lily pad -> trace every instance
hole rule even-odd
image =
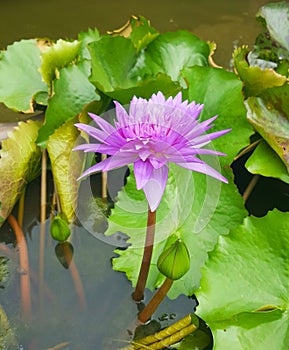
[[[210,53],[210,48],[207,43],[191,33],[187,31],[179,31],[175,32],[169,32],[159,35],[154,41],[149,44],[141,58],[145,63],[142,65],[138,65],[136,71],[131,74],[136,75],[154,75],[158,73],[163,73],[169,75],[173,81],[179,81],[183,86],[184,84],[183,79],[180,72],[183,68],[197,65],[198,66],[208,66],[208,60]]]
[[[174,33],[161,34],[147,44],[147,47],[139,52],[135,47],[133,41],[128,38],[120,36],[103,36],[100,40],[93,42],[89,45],[92,59],[92,70],[91,81],[97,88],[107,94],[111,97],[117,99],[123,104],[128,103],[134,94],[144,97],[150,96],[154,92],[160,90],[167,94],[174,94],[180,90],[180,84],[185,85],[183,77],[180,75],[180,71],[185,67],[196,65],[208,65],[208,59],[210,52],[209,45],[194,35],[186,31],[179,31]]]
[[[0,102],[2,102],[9,108],[26,113],[31,113],[35,110],[33,104],[35,95],[40,92],[47,94],[48,87],[42,80],[41,74],[39,72],[39,67],[41,66],[40,51],[37,45],[37,40],[31,39],[29,40],[22,40],[7,47],[7,51],[2,52],[0,60]]]
[[[2,205],[0,216],[6,219],[10,213],[26,185],[40,174],[40,167],[41,153],[40,149],[35,143],[41,123],[38,121],[30,121],[24,122],[20,122],[13,132],[9,134],[9,138],[2,141],[2,147],[0,151],[0,177],[1,181],[0,194],[0,201]]]
[[[247,217],[242,225],[236,228],[227,236],[220,236],[219,241],[214,251],[209,254],[209,258],[202,272],[201,288],[196,293],[199,303],[197,312],[207,323],[213,332],[214,340],[214,349],[218,350],[245,349],[277,349],[284,350],[288,348],[289,338],[288,326],[289,260],[289,214],[275,210],[262,218]]]
[[[76,40],[72,42],[67,41],[60,39],[55,43],[51,46],[46,47],[46,49],[42,52],[41,57],[42,63],[40,69],[43,79],[50,87],[52,82],[56,78],[60,69],[65,67],[72,62],[76,58],[79,53],[80,43]]]
[[[224,137],[218,138],[214,140],[213,144],[216,149],[220,150],[228,155],[228,157],[219,157],[219,161],[226,166],[230,165],[239,150],[245,147],[249,144],[249,137],[253,134],[253,130],[246,120],[246,111],[244,105],[242,91],[242,83],[238,80],[234,74],[223,69],[208,67],[196,67],[187,68],[182,71],[183,76],[187,82],[188,88],[188,95],[189,99],[205,105],[201,116],[201,120],[207,119],[214,115],[218,115],[215,125],[220,130],[229,128],[233,129]]]
[[[150,21],[145,18],[141,16],[137,17],[133,16],[132,17],[130,21],[131,31],[129,37],[133,43],[136,48],[138,52],[142,49],[143,49],[159,35],[159,32],[150,25]]]
[[[130,72],[135,64],[137,56],[136,50],[130,40],[121,36],[113,37],[106,35],[99,40],[91,43],[89,45],[92,61],[92,72],[90,80],[103,92],[111,92],[120,87],[125,88],[130,87],[134,85],[129,78]]]
[[[248,171],[253,174],[258,174],[263,176],[276,178],[281,180],[289,184],[289,175],[287,169],[285,165],[274,151],[265,141],[261,141],[261,142],[256,148],[253,153],[247,161],[245,165]]]
[[[54,95],[48,100],[48,107],[45,114],[45,122],[39,132],[37,143],[42,146],[45,146],[48,137],[59,127],[68,120],[74,118],[79,113],[80,113],[84,106],[90,102],[101,99],[95,90],[95,87],[89,82],[88,77],[83,71],[81,63],[78,65],[71,65],[60,70],[59,79],[55,80],[54,85]]]

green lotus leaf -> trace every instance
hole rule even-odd
[[[78,39],[80,43],[80,51],[79,55],[81,60],[89,60],[91,59],[90,54],[88,47],[88,44],[92,42],[96,41],[100,39],[100,34],[98,30],[96,29],[88,29],[88,31],[79,33],[78,38]]]
[[[0,178],[1,182],[0,191],[0,201],[2,205],[0,216],[5,219],[7,218],[26,185],[40,174],[40,167],[41,153],[40,149],[35,143],[41,123],[38,121],[30,121],[26,122],[20,122],[13,132],[9,134],[8,139],[2,141],[2,147],[0,151]]]
[[[133,95],[146,97],[159,90],[163,91],[166,95],[173,94],[180,90],[180,84],[185,85],[183,77],[180,74],[180,70],[186,67],[196,65],[208,65],[208,58],[210,53],[210,49],[207,43],[190,33],[185,31],[180,31],[173,33],[168,33],[159,35],[153,40],[148,43],[146,48],[138,52],[131,39],[120,36],[104,36],[99,40],[89,44],[92,60],[92,74],[90,78],[92,83],[100,90],[123,103],[128,103]],[[135,32],[133,28],[131,35]]]
[[[184,87],[185,84],[181,75],[181,70],[184,68],[196,65],[201,66],[208,66],[208,60],[210,53],[210,49],[207,43],[191,33],[187,31],[179,31],[175,32],[168,32],[160,35],[153,41],[149,44],[144,53],[140,57],[139,61],[144,62],[144,64],[139,63],[136,68],[132,73],[133,76],[154,75],[162,73],[169,75],[173,81],[179,81]]]
[[[246,101],[247,113],[247,117],[249,121],[254,127],[257,132],[262,136],[271,147],[278,155],[285,165],[288,171],[289,167],[289,120],[287,116],[272,107],[272,105],[267,105],[263,99],[255,97],[251,97]]]
[[[242,47],[236,49],[233,54],[233,63],[236,71],[240,78],[244,84],[244,91],[246,97],[251,96],[257,96],[261,94],[266,89],[278,86],[282,86],[286,81],[286,77],[276,72],[274,69],[270,68],[263,69],[258,66],[250,66],[246,58],[250,50],[246,47]]]
[[[48,100],[48,107],[45,114],[45,122],[39,132],[37,143],[42,146],[45,146],[47,140],[50,135],[66,121],[75,117],[83,108],[87,104],[95,100],[99,100],[100,98],[99,94],[95,91],[95,87],[89,82],[87,75],[83,71],[83,64],[71,65],[60,70],[59,79],[55,80],[54,85],[54,95]]]
[[[247,161],[245,166],[250,173],[254,174],[258,174],[263,176],[276,178],[281,180],[289,184],[289,175],[287,169],[285,165],[280,158],[274,151],[265,141],[261,141]]]
[[[34,110],[34,96],[40,92],[47,96],[48,87],[42,80],[41,74],[39,72],[39,67],[41,66],[40,51],[37,45],[37,40],[31,39],[29,40],[22,40],[19,42],[15,42],[11,45],[7,47],[7,51],[2,52],[0,59],[0,102],[2,102],[9,108],[26,113],[32,113]]]
[[[129,39],[120,36],[114,37],[105,34],[100,40],[90,43],[89,47],[92,59],[92,73],[90,79],[102,92],[111,92],[118,88],[127,88],[136,85],[129,79],[130,73],[136,62],[137,56],[136,50],[132,43]]]
[[[139,17],[135,17],[133,16],[130,21],[131,32],[129,36],[129,37],[133,43],[136,48],[138,52],[143,49],[159,35],[159,32],[150,25],[150,21],[145,18],[141,16]]]
[[[289,214],[274,210],[261,218],[247,217],[242,225],[238,226],[228,236],[220,236],[218,243],[213,252],[209,253],[209,257],[202,271],[201,287],[196,293],[199,303],[196,313],[206,321],[213,333],[214,339],[214,349],[218,350],[269,349],[277,349],[284,350],[288,348],[289,336],[288,323],[288,305],[289,283],[288,275],[289,257]]]
[[[57,78],[59,70],[65,67],[73,61],[74,61],[79,53],[80,46],[80,42],[76,40],[72,42],[67,41],[60,39],[55,43],[51,46],[47,46],[42,53],[41,56],[42,63],[40,69],[43,79],[50,87],[52,82],[56,78]]]
[[[188,98],[204,105],[203,111],[200,117],[202,121],[214,115],[219,115],[215,123],[219,130],[231,128],[232,129],[225,137],[217,138],[213,143],[214,147],[228,155],[228,157],[218,157],[221,164],[224,162],[227,167],[239,151],[250,143],[249,140],[250,135],[253,134],[253,129],[246,120],[246,110],[243,102],[242,87],[241,83],[234,74],[223,69],[208,67],[194,67],[184,69],[182,73],[188,85]]]
[[[60,210],[64,217],[69,222],[74,221],[79,183],[77,179],[81,174],[83,169],[84,157],[83,152],[72,152],[72,148],[76,146],[81,141],[81,137],[79,137],[79,132],[73,124],[77,121],[77,118],[69,120],[55,131],[49,138],[47,142],[47,148],[50,158],[53,176],[60,203]]]
[[[142,81],[138,82],[138,85],[130,88],[116,89],[112,92],[105,93],[109,96],[115,100],[119,101],[123,104],[128,104],[131,100],[133,96],[140,96],[147,99],[151,97],[153,93],[160,91],[167,97],[171,96],[175,96],[180,90],[180,86],[177,82],[173,82],[171,78],[168,75],[160,73],[156,77],[152,77],[145,79]]]

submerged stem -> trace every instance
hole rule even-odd
[[[46,199],[47,179],[47,158],[46,149],[43,149],[42,154],[42,162],[41,181],[41,196],[40,215],[40,222],[43,223],[45,222],[46,218]]]
[[[156,211],[152,212],[148,207],[147,227],[145,244],[142,262],[135,290],[133,294],[133,298],[136,302],[142,300],[146,283],[149,270],[150,266],[153,249],[155,231],[156,215]]]
[[[164,282],[154,295],[150,301],[145,307],[139,314],[138,316],[138,320],[143,323],[147,322],[167,294],[167,293],[171,287],[172,286],[173,280],[166,278]]]
[[[21,295],[22,310],[24,318],[27,320],[31,319],[31,301],[30,280],[30,276],[27,244],[26,243],[25,237],[23,232],[14,216],[11,213],[8,217],[8,221],[14,232],[16,237],[19,254],[20,275]]]

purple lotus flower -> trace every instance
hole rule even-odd
[[[204,106],[193,102],[183,101],[181,92],[175,98],[170,97],[166,100],[162,93],[158,92],[148,100],[134,96],[131,100],[128,113],[118,102],[114,101],[116,109],[116,119],[113,126],[97,115],[89,114],[98,126],[97,128],[84,124],[75,125],[101,143],[85,144],[78,146],[73,150],[82,150],[86,152],[97,152],[106,154],[111,156],[86,170],[80,178],[86,177],[87,175],[101,171],[107,171],[133,163],[137,189],[143,189],[151,211],[155,211],[160,203],[167,182],[169,162],[173,162],[180,166],[191,170],[209,175],[223,182],[228,182],[221,174],[196,156],[201,154],[226,155],[214,150],[202,148],[212,140],[227,133],[231,129],[203,134],[212,127],[212,122],[218,117],[216,116],[200,123],[197,119]]]

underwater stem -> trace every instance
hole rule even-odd
[[[147,279],[150,266],[153,249],[155,231],[156,215],[156,211],[152,212],[149,207],[148,210],[147,224],[146,237],[144,251],[141,266],[135,290],[133,294],[133,299],[138,302],[142,300]]]
[[[45,222],[46,216],[46,189],[47,183],[46,185],[47,179],[47,158],[46,149],[43,149],[42,154],[42,162],[41,181],[41,195],[40,214],[40,222],[43,223]]]
[[[154,295],[147,305],[145,307],[139,314],[138,316],[138,320],[143,323],[147,322],[167,294],[167,293],[171,287],[173,282],[173,280],[166,278],[164,282]]]
[[[21,293],[21,299],[23,316],[27,320],[31,319],[31,301],[30,282],[29,263],[27,246],[24,234],[17,221],[14,216],[10,214],[8,217],[8,221],[14,232],[16,237],[19,254],[20,275]]]

